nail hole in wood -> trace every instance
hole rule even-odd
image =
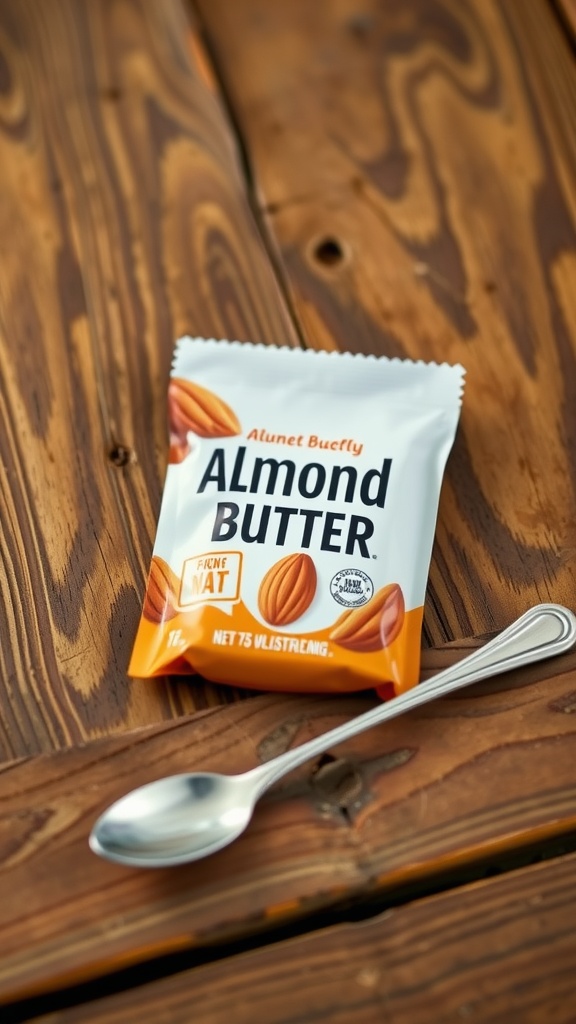
[[[320,756],[315,766],[314,771],[316,773],[327,765],[335,762],[336,758],[329,753],[325,753]]]
[[[126,466],[134,461],[134,454],[132,449],[122,444],[116,444],[108,451],[108,460],[115,466],[121,468]]]
[[[328,237],[318,242],[314,249],[314,256],[316,260],[324,266],[335,266],[343,260],[344,254],[342,247],[338,240],[330,237]]]

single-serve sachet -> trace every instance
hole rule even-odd
[[[266,690],[303,691],[353,691],[390,683],[398,694],[418,681],[423,608],[442,477],[458,423],[464,374],[463,367],[183,337],[176,347],[168,393],[170,458],[149,577],[129,670],[132,677],[198,673],[209,680]]]

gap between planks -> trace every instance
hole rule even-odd
[[[521,911],[525,919],[518,932],[530,927],[529,914],[543,913],[542,901],[546,898],[538,891],[538,884],[550,884],[551,872],[575,872],[576,834],[527,851],[520,857],[488,861],[466,871],[432,880],[426,887],[409,889],[387,901],[370,899],[310,917],[289,926],[282,926],[237,942],[217,945],[200,952],[185,952],[157,959],[123,970],[96,981],[73,986],[3,1006],[2,1024],[14,1024],[42,1017],[38,1024],[56,1024],[77,1021],[107,1021],[123,1008],[126,1021],[136,1019],[147,999],[163,993],[168,1005],[177,993],[208,975],[211,969],[224,972],[231,985],[240,988],[249,984],[245,969],[262,957],[273,962],[289,961],[303,942],[312,942],[316,951],[336,940],[346,943],[346,936],[372,935],[375,940],[387,931],[387,918],[392,911],[400,911],[400,921],[407,921],[412,916],[426,918],[430,907],[450,908],[446,918],[458,918],[457,900],[459,893],[481,913],[498,890],[504,893],[501,912],[504,916],[507,890],[514,896],[510,903],[518,902],[515,889],[524,894],[526,905]],[[554,938],[555,921],[550,919],[555,910],[547,915],[548,938]],[[458,959],[471,957],[465,941]],[[381,963],[377,973],[388,973],[389,963]],[[173,1006],[171,1021],[182,1020]],[[410,999],[410,990],[406,988],[403,998]],[[457,975],[456,963],[450,969]],[[540,935],[541,946],[546,940]]]

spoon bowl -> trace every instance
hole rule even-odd
[[[111,805],[95,826],[89,841],[92,851],[120,863],[157,866],[161,861],[163,865],[183,863],[208,856],[234,840],[245,830],[252,816],[253,806],[245,776],[225,776],[214,773],[197,772],[177,775],[155,781],[134,790]]]
[[[576,616],[560,605],[544,604],[534,607],[491,641],[456,664],[409,691],[241,775],[230,776],[201,772],[172,776],[145,785],[117,801],[97,820],[90,838],[90,846],[94,852],[110,860],[131,866],[162,867],[193,861],[213,853],[235,840],[244,830],[250,821],[255,803],[267,788],[289,771],[333,746],[385,721],[471,683],[566,651],[576,643]]]

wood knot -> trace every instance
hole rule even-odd
[[[311,785],[315,796],[323,802],[345,809],[355,802],[360,798],[363,788],[363,781],[361,773],[349,762],[343,759],[335,759],[329,755],[323,755],[311,779]]]

